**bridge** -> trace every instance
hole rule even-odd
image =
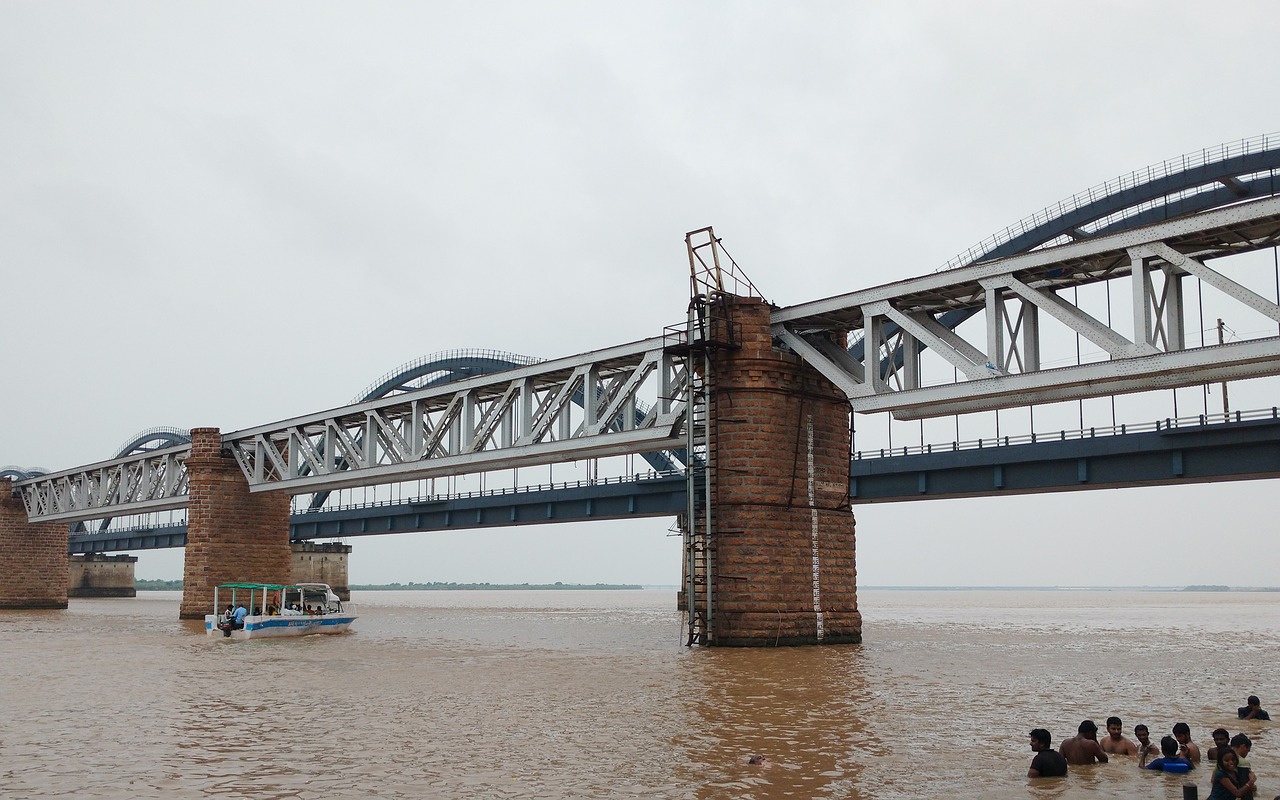
[[[8,470],[25,517],[16,536],[60,542],[60,554],[187,545],[185,614],[203,606],[208,571],[236,558],[258,570],[282,570],[279,541],[674,513],[685,539],[689,640],[713,644],[848,642],[861,637],[852,566],[853,503],[1265,477],[1277,475],[1275,411],[1158,421],[1145,428],[995,438],[990,444],[850,453],[850,413],[914,420],[1057,404],[1280,374],[1280,305],[1239,265],[1280,243],[1280,136],[1238,141],[1175,159],[1081,193],[971,249],[937,272],[785,308],[771,307],[708,228],[687,235],[691,299],[684,322],[646,340],[549,361],[489,352],[428,359],[390,374],[346,406],[226,434],[214,429],[156,431],[130,442],[113,459],[68,470]],[[330,498],[352,487],[392,486],[640,455],[655,472],[650,476],[440,495],[427,493],[347,507]],[[1230,343],[1195,339],[1194,311],[1209,305],[1263,327]],[[165,527],[109,522],[188,508],[189,520]],[[260,559],[249,558],[265,537],[277,545]]]

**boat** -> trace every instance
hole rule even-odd
[[[350,605],[345,606],[327,583],[274,584],[238,582],[218,585],[214,590],[214,613],[205,616],[206,635],[242,639],[302,636],[312,634],[333,634],[346,632],[357,617]],[[227,605],[233,608],[243,605],[250,613],[244,617],[243,627],[236,627],[225,621],[222,612]]]

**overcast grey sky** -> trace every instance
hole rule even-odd
[[[345,403],[380,375],[422,354],[476,346],[552,358],[652,336],[683,316],[688,297],[683,232],[710,224],[769,300],[784,306],[931,271],[974,242],[1076,191],[1183,152],[1280,129],[1275,3],[500,3],[52,3],[0,1],[0,421],[0,464],[65,468],[106,458],[135,431],[158,425],[239,429]],[[1277,584],[1273,481],[1241,484],[864,507],[857,509],[862,584]],[[355,539],[351,580],[618,581],[676,583],[680,549],[663,520]],[[178,577],[179,553],[145,554],[140,577]]]

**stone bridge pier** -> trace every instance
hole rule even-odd
[[[282,492],[250,493],[246,479],[232,456],[222,451],[220,430],[216,428],[196,428],[191,430],[192,448],[187,463],[189,482],[188,532],[184,564],[184,586],[180,612],[181,619],[201,619],[212,610],[214,586],[230,582],[290,583],[292,577],[293,555],[290,543],[290,496]]]
[[[768,304],[757,298],[723,296],[716,312],[725,316],[733,332],[733,347],[718,348],[712,355],[712,427],[711,438],[713,530],[709,579],[712,603],[710,644],[724,646],[771,646],[861,642],[862,623],[856,599],[855,522],[849,499],[850,407],[842,392],[797,356],[774,347]]]
[[[0,478],[0,609],[66,609],[68,605],[69,560],[68,553],[68,526],[63,523],[32,523],[28,521],[26,510],[20,497],[15,496],[11,478]]]

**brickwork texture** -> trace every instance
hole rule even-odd
[[[769,322],[770,306],[756,298],[730,298],[725,309],[733,323],[737,347],[721,349],[713,357],[714,426],[712,434],[715,514],[711,584],[713,596],[712,644],[723,646],[770,646],[861,642],[861,623],[856,594],[855,523],[848,497],[850,443],[849,406],[841,391],[796,356],[774,348]]]
[[[0,478],[0,609],[65,609],[68,605],[69,558],[68,553],[68,526],[64,523],[29,523],[22,500],[14,495],[11,478]]]
[[[192,449],[187,461],[190,488],[187,539],[184,568],[184,587],[179,616],[184,619],[200,619],[212,611],[214,586],[232,582],[289,583],[292,577],[292,554],[289,541],[290,521],[290,499],[285,493],[249,493],[247,482],[233,458],[222,453],[220,431],[216,428],[197,428],[192,430]]]

